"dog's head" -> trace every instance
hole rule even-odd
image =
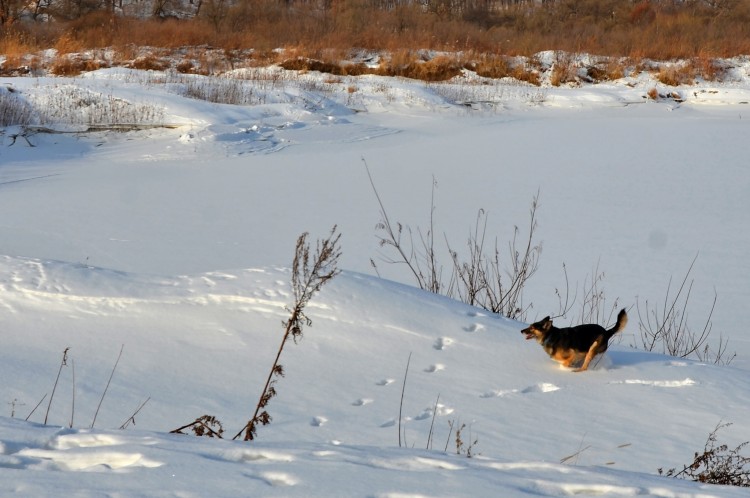
[[[520,331],[525,335],[527,340],[535,339],[539,342],[541,342],[546,334],[551,329],[552,325],[552,321],[549,316],[548,316],[543,319],[530,325],[526,328]]]

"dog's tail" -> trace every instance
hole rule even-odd
[[[628,318],[625,307],[618,314],[616,323],[611,329],[607,330],[607,341],[615,334],[621,330],[624,329],[628,322]]]

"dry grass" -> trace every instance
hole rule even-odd
[[[655,76],[660,83],[670,86],[688,85],[694,83],[696,74],[695,68],[690,64],[668,64],[660,66]]]
[[[128,66],[132,68],[142,70],[151,70],[162,71],[170,67],[170,63],[168,59],[164,58],[165,59],[160,58],[153,54],[149,53],[134,59]]]
[[[579,66],[575,60],[573,54],[562,52],[556,52],[555,61],[551,69],[550,80],[550,84],[554,86],[559,86],[563,84],[572,83],[576,84],[579,82],[578,73]]]
[[[605,62],[596,64],[586,68],[586,75],[589,80],[594,82],[607,81],[611,81],[623,78],[626,74],[627,65],[626,62],[617,58],[608,58]]]
[[[310,51],[331,48],[347,50],[353,47],[387,51],[427,49],[451,52],[459,51],[495,55],[529,55],[552,48],[573,53],[585,52],[603,55],[646,57],[657,60],[688,59],[708,50],[715,58],[750,53],[750,39],[747,35],[747,26],[750,21],[750,0],[715,2],[712,8],[708,2],[642,2],[635,4],[618,0],[560,0],[543,4],[521,1],[503,9],[489,9],[490,4],[477,4],[470,8],[463,2],[446,3],[441,10],[424,9],[421,4],[403,4],[395,8],[386,3],[343,0],[333,9],[321,11],[317,4],[297,1],[254,0],[240,3],[223,13],[204,8],[200,17],[190,20],[139,20],[98,12],[67,22],[23,25],[0,33],[0,46],[4,54],[22,47],[28,52],[56,46],[63,54],[81,47],[122,47],[131,43],[166,48],[204,45],[229,50],[254,48],[264,52],[281,47],[306,47]],[[18,33],[24,33],[23,40],[18,40]]]
[[[750,22],[750,0],[733,0],[729,2],[623,2],[619,0],[558,0],[554,2],[505,2],[502,9],[493,8],[491,3],[445,2],[438,8],[424,8],[420,2],[395,6],[387,2],[344,0],[325,11],[317,4],[299,1],[254,0],[223,9],[221,2],[205,1],[200,16],[193,19],[135,19],[97,11],[73,20],[42,23],[12,23],[0,26],[0,53],[7,57],[2,72],[15,72],[26,63],[24,56],[54,47],[60,56],[106,47],[117,55],[111,64],[157,69],[166,63],[146,57],[138,47],[149,47],[181,55],[178,71],[214,75],[230,69],[281,62],[285,67],[329,72],[340,76],[373,71],[358,64],[342,64],[353,48],[390,55],[378,71],[383,74],[435,81],[448,80],[465,68],[491,78],[511,77],[539,85],[540,68],[519,63],[516,56],[532,57],[535,53],[553,48],[561,54],[593,53],[613,61],[583,68],[564,56],[553,66],[549,79],[554,86],[585,80],[598,81],[616,79],[627,73],[623,60],[691,61],[681,69],[665,69],[658,74],[665,85],[698,79],[720,79],[724,72],[715,59],[750,53],[747,26]],[[59,74],[87,69],[82,62],[65,61],[55,62]],[[127,13],[146,8],[125,0]],[[193,53],[185,53],[185,47],[201,47]],[[279,60],[277,48],[284,48],[284,58]]]
[[[55,59],[49,69],[50,73],[57,76],[65,76],[69,77],[76,76],[84,72],[91,71],[104,67],[100,62],[92,60],[85,60],[79,57],[73,56],[63,56]]]

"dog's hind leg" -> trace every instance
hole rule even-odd
[[[603,339],[601,335],[593,342],[586,355],[581,367],[574,370],[575,372],[579,372],[587,370],[589,364],[594,357],[599,346]]]

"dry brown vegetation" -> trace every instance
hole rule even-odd
[[[370,72],[436,81],[450,78],[466,67],[481,75],[496,78],[508,76],[538,84],[538,69],[517,62],[516,56],[531,57],[542,50],[554,50],[561,54],[589,53],[616,59],[585,68],[562,56],[551,69],[551,84],[576,83],[580,78],[592,80],[613,79],[624,75],[624,61],[686,59],[687,64],[665,68],[658,75],[663,84],[674,84],[700,77],[714,80],[722,74],[714,59],[750,53],[750,0],[426,0],[205,0],[191,3],[174,0],[154,0],[143,2],[120,2],[114,12],[109,9],[115,2],[101,4],[55,0],[38,3],[38,12],[29,12],[27,3],[16,0],[0,0],[0,52],[6,59],[1,72],[19,74],[30,71],[32,55],[53,47],[59,56],[107,48],[110,54],[108,61],[89,55],[54,63],[56,74],[72,74],[105,64],[160,69],[168,63],[161,57],[179,52],[179,71],[209,74],[241,65],[280,63],[289,69],[318,70],[340,75]],[[360,63],[340,63],[353,57],[359,50],[386,54],[377,70]],[[152,53],[144,53],[142,47],[152,47]]]

